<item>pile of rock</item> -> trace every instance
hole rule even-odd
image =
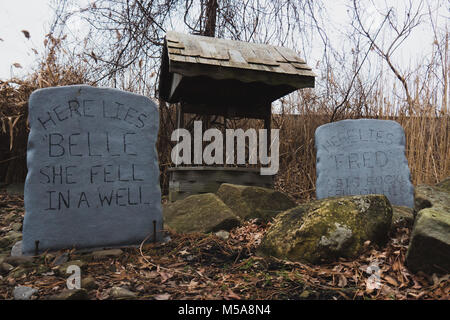
[[[262,221],[268,221],[280,213],[295,206],[295,202],[290,199],[284,194],[278,191],[261,187],[235,185],[226,183],[221,185],[216,194],[208,193],[190,196],[172,203],[167,204],[163,206],[163,215],[165,225],[177,232],[183,233],[194,232],[213,232],[221,230],[229,230],[241,224],[242,221],[253,219],[258,219]]]
[[[335,197],[318,200],[296,206],[294,202],[281,192],[265,188],[227,184],[223,184],[215,194],[210,193],[190,196],[184,199],[163,206],[164,219],[165,225],[177,232],[213,232],[232,229],[248,219],[256,219],[267,222],[272,222],[258,250],[259,255],[272,256],[284,259],[315,264],[336,261],[341,257],[351,259],[360,255],[367,241],[382,246],[386,244],[390,233],[399,227],[413,227],[406,263],[411,272],[422,271],[428,273],[448,273],[450,269],[450,177],[435,186],[417,186],[415,193],[415,208],[392,206],[385,195],[364,195]]]

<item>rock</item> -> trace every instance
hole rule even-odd
[[[92,276],[87,276],[89,277],[83,278],[81,280],[81,287],[87,290],[93,290],[98,288],[98,285],[95,280]]]
[[[22,233],[12,230],[13,231],[9,231],[4,237],[0,238],[0,247],[4,247],[10,248],[16,242],[22,239]]]
[[[18,257],[23,255],[22,252],[22,241],[17,241],[13,246],[11,250],[11,256],[13,256]]]
[[[405,206],[392,206],[393,211],[392,222],[391,228],[392,230],[398,227],[405,226],[412,226],[414,222],[414,218],[413,209]]]
[[[421,210],[425,208],[435,207],[439,207],[446,208],[447,212],[449,212],[450,204],[450,199],[449,192],[445,189],[440,187],[424,185],[420,185],[415,188],[415,206],[414,210],[416,214]]]
[[[13,291],[14,300],[29,300],[34,293],[37,293],[38,290],[30,287],[22,286],[16,286]]]
[[[20,216],[17,214],[12,212],[8,214],[3,218],[3,220],[5,223],[9,223],[14,221]]]
[[[16,267],[17,266],[26,266],[28,267],[33,265],[34,259],[33,257],[29,256],[10,256],[6,258],[3,261],[10,264]]]
[[[448,177],[446,178],[437,184],[436,183],[436,187],[438,187],[445,190],[445,191],[450,193],[450,177]]]
[[[409,270],[415,273],[421,271],[430,274],[434,273],[443,274],[450,273],[450,192],[446,189],[448,186],[448,178],[435,186],[431,186],[421,185],[416,188],[416,206],[415,210],[418,212],[411,236],[406,258],[406,264]]]
[[[429,274],[436,273],[443,274],[450,273],[450,213],[441,211],[435,208],[428,208],[420,211],[416,219],[406,257],[406,265],[410,271],[414,272],[422,271]]]
[[[110,291],[111,298],[112,297],[118,299],[124,299],[129,298],[127,299],[132,299],[137,297],[137,294],[129,290],[122,287],[112,287]]]
[[[118,257],[123,254],[123,251],[120,249],[107,249],[109,250],[104,250],[94,251],[92,254],[92,258],[95,260],[100,260],[105,258]]]
[[[251,186],[235,185],[225,183],[221,185],[216,194],[228,207],[232,209],[235,214],[245,220],[256,218],[260,219],[263,221],[269,221],[279,213],[287,210],[296,206],[295,202],[290,199],[284,194],[275,190],[261,187]]]
[[[51,300],[87,300],[89,299],[87,291],[84,289],[74,289],[70,290],[68,289],[64,289],[60,294],[54,295],[49,298]]]
[[[1,263],[0,264],[0,273],[9,273],[10,271],[14,269],[15,268],[11,265],[7,263],[3,263],[5,262]]]
[[[215,235],[220,238],[224,240],[228,240],[228,239],[230,235],[231,234],[227,231],[221,230],[217,232],[216,231]]]
[[[278,215],[264,237],[258,250],[259,254],[266,256],[274,256],[280,258],[315,264],[319,263],[336,261],[339,257],[350,258],[356,258],[361,252],[367,240],[383,246],[387,240],[392,218],[392,208],[387,198],[383,195],[359,195],[318,200],[303,204]]]
[[[177,232],[181,233],[198,232],[202,232],[206,233],[221,230],[229,230],[240,224],[240,218],[214,194],[210,193],[193,195],[169,204],[163,205],[163,211],[164,223]]]

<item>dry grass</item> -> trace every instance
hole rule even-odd
[[[423,79],[417,74],[413,99],[415,113],[412,117],[402,110],[409,109],[403,100],[392,92],[386,92],[386,86],[381,79],[370,95],[362,91],[357,93],[348,106],[339,112],[336,120],[358,118],[391,119],[401,124],[406,134],[406,154],[414,185],[424,183],[433,184],[450,175],[450,118],[447,107],[448,85],[445,83],[443,92],[439,92],[428,78]],[[8,183],[23,182],[26,175],[26,164],[25,159],[28,130],[27,123],[27,101],[32,91],[44,87],[86,83],[90,84],[89,73],[82,62],[78,63],[73,60],[60,61],[57,55],[61,52],[60,41],[49,36],[46,54],[38,70],[24,80],[13,79],[7,82],[0,82],[0,155],[0,181]],[[314,133],[317,127],[330,121],[334,110],[325,97],[319,97],[315,90],[307,89],[301,91],[295,101],[281,100],[283,114],[274,114],[272,118],[272,128],[280,129],[280,168],[275,181],[276,188],[286,192],[298,201],[306,201],[315,197],[315,160]],[[171,134],[175,127],[175,108],[160,101],[160,130],[157,144],[161,172],[160,180],[163,193],[168,193],[168,183],[167,168],[171,165],[170,152],[174,142],[169,141]],[[244,119],[228,121],[228,128],[262,128],[262,121]],[[443,69],[444,74],[448,74],[448,66]]]
[[[34,90],[47,87],[86,83],[89,83],[86,74],[86,70],[80,65],[63,63],[57,58],[60,51],[60,40],[47,35],[47,51],[45,56],[40,63],[39,68],[25,79],[11,79],[7,81],[0,81],[0,181],[7,183],[20,183],[24,181],[26,176],[26,152],[28,133],[29,131],[27,119],[28,115],[28,101],[29,97]]]
[[[274,114],[272,118],[272,128],[279,129],[280,145],[280,169],[275,180],[276,188],[287,193],[293,198],[300,202],[306,201],[315,197],[316,163],[316,152],[314,144],[314,135],[316,128],[328,122],[332,115],[323,108],[319,111],[303,108],[296,113]],[[450,123],[448,114],[423,113],[419,116],[411,117],[394,113],[378,113],[367,114],[360,116],[351,113],[343,116],[338,120],[353,118],[370,118],[396,121],[404,128],[406,137],[406,155],[411,173],[413,184],[417,185],[422,183],[433,184],[450,175]],[[164,193],[168,191],[168,178],[165,173],[167,168],[171,165],[170,158],[171,145],[170,136],[175,124],[175,108],[163,108],[161,116],[162,123],[158,147],[162,172],[161,182]],[[263,125],[261,120],[241,120],[229,121],[228,126],[232,128],[241,128],[245,130],[249,128],[261,129]],[[219,124],[223,121],[219,119]]]

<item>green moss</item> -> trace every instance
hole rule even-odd
[[[164,223],[176,231],[181,233],[198,232],[202,232],[206,233],[221,230],[228,230],[240,224],[240,220],[218,197],[211,193],[194,195],[167,205],[163,206],[163,211]]]
[[[284,194],[278,191],[261,187],[236,185],[230,184],[222,184],[216,194],[222,201],[232,209],[234,213],[244,219],[250,219],[257,218],[263,221],[269,221],[279,213],[295,206],[295,203]]]
[[[363,247],[363,243],[368,240],[383,244],[386,240],[392,217],[392,209],[386,197],[381,195],[369,195],[367,196],[354,196],[338,198],[331,198],[307,203],[279,214],[263,240],[258,252],[263,255],[271,255],[296,261],[316,263],[333,261],[340,257],[351,258],[357,256]]]
[[[446,273],[450,272],[450,212],[442,211],[438,208],[431,207],[421,210],[418,215],[411,237],[411,239],[406,258],[406,262],[409,269],[414,272],[422,271],[426,273]]]

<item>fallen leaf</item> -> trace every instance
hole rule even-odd
[[[387,275],[383,277],[384,279],[385,280],[390,284],[396,287],[398,287],[398,283],[395,279],[388,275]]]
[[[13,63],[13,66],[17,68],[22,68],[22,66],[18,63]]]
[[[159,272],[159,273],[161,277],[161,283],[163,283],[167,281],[168,280],[173,277],[173,274],[164,272],[162,271]]]
[[[240,296],[239,296],[230,289],[228,289],[227,296],[227,298],[240,300],[241,299]]]
[[[345,276],[341,275],[339,275],[339,279],[338,286],[341,287],[345,287],[347,284],[347,278]]]
[[[185,249],[184,249],[178,253],[181,255],[186,255],[191,254]]]
[[[23,30],[21,31],[27,39],[30,39],[30,34],[27,30]]]

